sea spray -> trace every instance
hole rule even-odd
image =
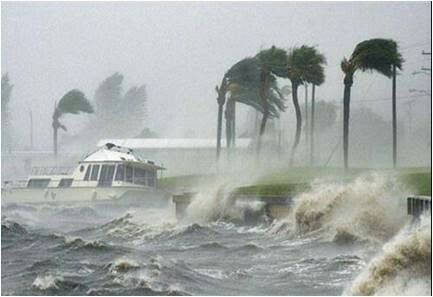
[[[50,289],[59,289],[63,280],[63,278],[61,277],[56,277],[52,275],[47,275],[43,276],[40,276],[36,277],[36,278],[32,284],[33,289],[43,290],[42,291]]]
[[[374,174],[366,176],[361,176],[350,182],[333,182],[317,180],[312,183],[311,190],[296,197],[294,208],[288,217],[274,224],[270,231],[280,234],[283,230],[300,234],[325,232],[335,241],[342,242],[366,239],[377,242],[382,242],[396,234],[405,223],[405,210],[403,206],[404,191],[398,185],[393,178]]]
[[[346,295],[350,294],[355,295],[431,295],[431,273],[432,269],[431,264],[431,214],[421,216],[421,220],[416,225],[409,225],[402,229],[400,233],[389,242],[383,246],[382,252],[370,262],[364,270],[354,281],[351,286],[343,293]]]
[[[193,198],[186,211],[187,217],[191,220],[201,222],[206,222],[228,217],[239,219],[242,219],[242,214],[235,210],[235,201],[234,196],[230,194],[235,188],[234,184],[227,181],[222,183],[216,183],[198,192]]]
[[[243,217],[243,210],[236,206],[236,201],[232,193],[239,186],[251,184],[251,182],[257,178],[257,176],[253,176],[253,170],[246,170],[241,174],[235,175],[231,174],[216,177],[212,182],[206,184],[202,184],[198,187],[198,191],[186,209],[187,221],[204,223],[222,219],[229,219],[241,220]]]

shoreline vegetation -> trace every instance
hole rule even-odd
[[[345,172],[343,168],[307,168],[299,167],[284,171],[280,170],[263,176],[254,183],[236,188],[233,193],[237,195],[268,196],[281,196],[292,195],[306,191],[310,188],[310,184],[315,180],[321,178],[333,181],[350,181],[359,176],[370,173],[387,174],[385,175],[396,176],[398,182],[407,187],[410,192],[414,195],[424,195],[431,196],[431,167],[416,167],[392,169],[355,168]],[[171,190],[182,189],[192,191],[200,184],[208,183],[215,180],[216,174],[210,174],[208,175],[192,175],[165,177],[159,180],[159,185],[161,189]]]

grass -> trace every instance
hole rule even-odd
[[[347,181],[352,180],[358,176],[370,172],[377,172],[387,174],[397,174],[399,182],[405,185],[414,195],[426,195],[431,196],[431,168],[423,167],[425,168],[412,168],[386,169],[357,168],[346,171],[341,168],[293,168],[289,170],[284,170],[278,171],[265,175],[252,185],[244,186],[240,187],[235,190],[236,194],[254,195],[263,196],[282,196],[302,192],[309,189],[309,183],[317,178],[327,178],[332,180]],[[159,183],[160,187],[169,189],[178,187],[189,188],[193,188],[197,184],[210,182],[216,178],[216,175],[189,175],[187,176],[168,177],[160,180]]]
[[[403,174],[399,176],[399,180],[409,188],[416,195],[422,195],[431,196],[432,188],[432,182],[431,184],[432,178],[431,171],[429,172],[409,173]]]

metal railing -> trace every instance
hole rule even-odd
[[[2,191],[10,189],[18,188],[22,188],[26,187],[27,183],[27,180],[23,179],[19,180],[7,181],[3,181],[2,187]]]
[[[75,168],[73,167],[32,167],[31,174],[32,175],[67,175],[72,174],[72,173]]]

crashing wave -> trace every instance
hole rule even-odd
[[[131,259],[123,258],[119,258],[121,259],[117,259],[114,263],[109,264],[109,271],[116,274],[117,273],[123,273],[129,271],[138,269],[140,267],[139,263]]]
[[[431,218],[428,216],[424,216],[418,225],[405,228],[394,238],[391,241],[384,245],[382,253],[373,259],[359,276],[355,279],[350,288],[344,294],[363,295],[431,295],[431,274],[432,268],[431,263],[432,259],[431,254]]]
[[[5,236],[23,235],[28,234],[28,232],[24,227],[17,223],[16,222],[5,219],[6,220],[2,220],[2,224],[1,229],[2,233],[2,237]]]
[[[311,233],[319,230],[326,231],[336,242],[349,242],[361,240],[369,240],[375,242],[384,242],[398,232],[405,223],[406,218],[402,201],[404,196],[393,181],[378,175],[372,175],[365,177],[360,177],[349,183],[323,183],[317,182],[312,185],[311,191],[302,194],[296,199],[294,209],[289,218],[280,224],[278,230],[284,229],[293,230],[300,234]]]
[[[229,176],[221,177],[213,182],[212,184],[204,186],[192,199],[186,210],[186,220],[203,223],[205,222],[224,221],[245,222],[246,218],[254,217],[255,214],[260,214],[265,204],[259,201],[237,200],[233,193],[239,186],[251,184],[254,179],[249,174],[244,176]]]
[[[110,245],[109,245],[102,241],[98,240],[89,241],[78,238],[68,237],[64,237],[64,243],[61,248],[64,248],[72,250],[110,250],[114,248]]]
[[[48,275],[44,276],[37,276],[32,285],[33,288],[44,291],[44,290],[53,289],[59,289],[63,281],[63,277],[56,277],[51,275]]]
[[[62,293],[75,294],[73,293],[80,295],[81,291],[86,289],[84,285],[67,280],[60,276],[54,276],[49,274],[42,276],[37,276],[35,280],[33,281],[32,286],[33,290],[43,291],[44,294],[58,294],[62,295]]]

